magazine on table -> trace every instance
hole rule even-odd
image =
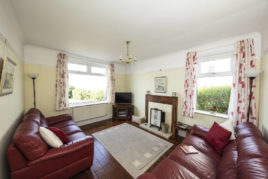
[[[189,154],[196,154],[199,152],[192,146],[183,145],[179,147],[183,150],[184,153]]]

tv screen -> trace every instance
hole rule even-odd
[[[124,92],[116,92],[115,95],[115,103],[118,104],[132,104],[132,93],[126,92],[122,93]]]

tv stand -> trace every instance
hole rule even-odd
[[[132,116],[134,113],[134,106],[131,104],[117,104],[113,105],[113,120],[130,120],[128,121],[132,120]]]

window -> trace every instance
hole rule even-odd
[[[108,82],[107,71],[108,67],[106,65],[90,63],[79,63],[74,59],[70,60],[69,60],[68,66],[69,74],[69,89],[68,93],[70,106],[78,106],[99,103],[108,101],[107,100],[107,94]]]
[[[227,55],[228,56],[215,57],[203,59],[199,60],[198,68],[197,97],[196,109],[199,111],[204,111],[214,113],[227,114],[231,91],[232,80],[233,72],[233,62],[232,57]]]

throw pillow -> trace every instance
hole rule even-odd
[[[229,140],[235,140],[236,138],[234,134],[233,120],[232,122],[232,120],[229,120],[225,121],[226,122],[220,124],[220,126],[221,126],[227,130],[231,132],[232,132],[232,134]]]
[[[215,149],[218,154],[221,154],[222,152],[222,151],[228,142],[230,137],[232,133],[229,131],[220,126],[218,123],[214,122],[213,126],[210,129],[206,136],[205,135],[205,140]]]
[[[66,134],[65,136],[65,134],[61,129],[54,127],[48,127],[46,128],[50,130],[56,135],[58,136],[56,137],[59,137],[61,141],[65,144],[69,142],[70,142],[70,140]]]
[[[39,127],[39,131],[41,136],[48,145],[54,148],[58,148],[62,146],[63,144],[61,140],[51,131],[48,129],[44,127]]]

